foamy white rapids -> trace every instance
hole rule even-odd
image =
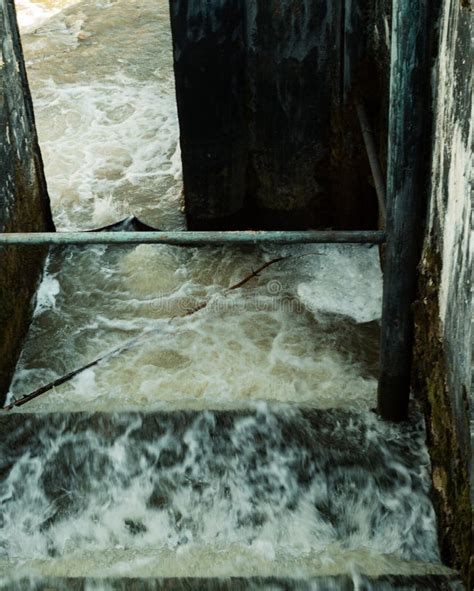
[[[75,4],[80,0],[46,0],[42,1],[36,0],[15,0],[15,4],[17,12],[17,17],[19,26],[22,33],[27,33],[33,31],[58,13],[64,8],[71,5]]]
[[[213,564],[201,564],[197,573],[228,576],[230,554],[235,557],[229,573],[262,574],[299,572],[305,576],[334,571],[351,572],[346,560],[360,568],[372,556],[372,572],[377,571],[377,552],[387,556],[380,559],[380,572],[389,568],[390,559],[437,561],[438,555],[432,507],[428,495],[428,457],[423,441],[423,430],[415,424],[397,428],[381,423],[372,413],[304,412],[286,407],[272,408],[262,405],[255,411],[239,413],[180,413],[83,415],[14,415],[2,443],[1,468],[5,476],[0,484],[0,499],[3,507],[0,550],[10,561],[61,558],[46,569],[67,569],[66,574],[74,577],[80,568],[74,559],[84,553],[115,551],[146,551],[137,573],[191,576],[197,557],[223,555]],[[115,557],[115,573],[128,572]],[[159,561],[174,551],[170,564]],[[34,451],[29,446],[28,436],[34,436]]]
[[[46,165],[45,169],[57,223],[63,229],[74,227],[99,227],[116,221],[132,213],[163,226],[169,225],[158,212],[171,205],[176,218],[178,213],[176,183],[180,181],[180,156],[177,144],[176,108],[171,96],[161,92],[158,84],[138,83],[132,78],[118,75],[103,82],[88,84],[60,84],[50,80],[37,94],[35,104],[42,150]],[[51,108],[62,114],[51,121]]]
[[[49,2],[33,3],[37,10],[49,15],[49,19],[36,22],[34,34],[26,32],[24,44],[39,136],[56,225],[59,229],[90,228],[105,225],[132,214],[145,217],[148,222],[163,229],[182,227],[182,217],[179,211],[181,188],[181,170],[168,8],[167,1],[152,2],[142,1],[126,2],[122,0],[110,2],[83,0],[78,2]]]

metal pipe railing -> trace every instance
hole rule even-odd
[[[120,231],[116,232],[64,232],[0,233],[0,246],[21,245],[73,245],[77,246],[86,245],[115,245],[162,244],[181,246],[195,246],[237,244],[298,244],[325,243],[380,244],[386,241],[385,232],[381,231],[308,231],[203,231],[159,232],[155,231],[135,232]]]

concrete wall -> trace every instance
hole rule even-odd
[[[440,0],[440,19],[436,43],[438,50],[433,76],[434,99],[433,110],[433,141],[431,171],[431,189],[426,234],[420,272],[420,298],[416,308],[415,386],[424,405],[427,420],[428,442],[432,459],[434,500],[438,515],[440,546],[444,562],[461,570],[469,589],[469,561],[472,569],[472,543],[469,480],[471,457],[469,425],[469,397],[471,389],[471,285],[472,263],[471,226],[472,137],[473,104],[472,95],[472,54],[473,14],[457,0]]]
[[[170,0],[173,36],[177,99],[181,136],[186,211],[189,229],[260,227],[276,229],[305,227],[359,229],[375,227],[377,223],[376,203],[359,128],[354,123],[354,110],[345,108],[343,99],[349,97],[351,76],[367,46],[368,32],[360,0],[213,0]]]
[[[14,9],[13,0],[0,0],[0,33],[1,45],[0,78],[0,232],[54,230],[35,128],[32,105],[29,92]],[[41,274],[46,251],[38,248],[12,247],[0,249],[0,325],[1,329],[0,352],[0,403],[4,400],[30,321],[34,296]]]

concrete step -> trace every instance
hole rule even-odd
[[[395,556],[378,555],[365,550],[350,551],[333,548],[327,553],[309,553],[299,557],[283,556],[267,559],[254,549],[233,546],[226,550],[199,546],[179,551],[149,549],[140,551],[120,549],[97,552],[83,552],[46,560],[32,560],[17,564],[13,570],[9,561],[0,560],[0,589],[39,589],[43,590],[82,589],[89,591],[119,589],[163,589],[204,590],[225,589],[307,590],[372,589],[379,590],[404,589],[460,589],[456,573],[441,565],[403,560]]]
[[[382,575],[375,577],[343,574],[332,576],[319,576],[306,579],[299,578],[261,577],[235,577],[213,578],[206,577],[168,578],[149,578],[125,577],[121,578],[63,577],[43,577],[39,576],[11,579],[3,579],[0,583],[0,589],[12,591],[213,591],[361,591],[463,591],[463,586],[454,574],[438,574]]]

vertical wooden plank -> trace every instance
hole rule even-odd
[[[250,197],[255,204],[260,227],[268,229],[292,229],[333,227],[341,229],[333,220],[334,201],[328,172],[331,162],[331,140],[336,135],[335,122],[339,117],[340,104],[341,20],[341,4],[332,0],[247,0],[248,55],[247,76],[250,97],[249,106],[250,154],[249,169]]]
[[[177,102],[180,125],[185,203],[188,228],[192,230],[232,230],[253,227],[265,229],[295,229],[312,228],[357,229],[361,224],[355,221],[361,209],[352,193],[341,181],[341,168],[356,168],[344,151],[340,104],[341,92],[341,35],[343,31],[341,4],[330,0],[170,0]]]
[[[430,113],[431,105],[429,40],[430,22],[430,8],[428,0],[393,0],[392,41],[387,194],[387,243],[384,274],[384,290],[381,341],[381,370],[378,393],[378,410],[385,420],[400,421],[407,418],[413,350],[413,315],[412,306],[416,296],[417,272],[422,240],[424,212],[428,190],[427,164],[430,135]]]
[[[236,229],[242,225],[240,218],[247,190],[246,176],[248,155],[246,100],[245,0],[170,0],[171,26],[172,30],[177,102],[181,135],[180,139],[182,156],[185,199],[188,227],[193,230]]]

